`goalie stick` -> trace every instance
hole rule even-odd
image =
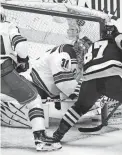
[[[108,122],[108,121],[112,116],[117,109],[122,103],[118,102],[116,105],[107,117],[103,122],[103,123],[95,127],[91,128],[83,128],[81,127],[77,129],[81,132],[94,132],[98,131],[102,129],[102,127],[106,126],[106,122]]]

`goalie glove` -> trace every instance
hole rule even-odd
[[[82,82],[82,81],[81,79],[78,83],[78,84],[75,89],[73,93],[68,97],[73,100],[78,98],[81,86]]]
[[[17,62],[18,62],[16,70],[18,73],[24,72],[28,70],[29,68],[29,64],[28,60],[29,62],[29,57],[28,56],[25,58],[20,58],[17,54]]]

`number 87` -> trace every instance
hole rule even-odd
[[[106,40],[102,41],[99,41],[94,43],[94,48],[93,50],[93,46],[91,46],[86,54],[85,53],[84,60],[84,64],[85,64],[92,60],[99,59],[103,57],[103,53],[108,44],[108,41]],[[96,57],[95,56],[94,58],[92,53],[94,49],[98,49]]]

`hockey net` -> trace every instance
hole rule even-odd
[[[104,23],[108,21],[109,19],[108,15],[98,11],[80,7],[63,4],[42,3],[38,2],[15,1],[9,1],[1,4],[4,7],[7,20],[14,23],[19,27],[20,31],[28,40],[29,55],[31,60],[37,59],[38,57],[42,57],[44,52],[53,47],[62,44],[68,43],[72,43],[77,37],[82,38],[86,36],[93,42],[97,41],[100,37],[101,30]],[[1,119],[2,125],[5,125],[15,127],[29,127],[28,119],[27,121],[26,116],[27,111],[26,106],[19,107],[15,107],[13,103],[6,103],[2,102],[1,111]],[[122,114],[120,107],[116,112],[112,118],[113,121],[110,123],[118,123],[115,119],[119,119],[119,124],[121,121],[122,122],[121,118]],[[99,110],[97,114],[100,114]],[[92,114],[92,115],[96,114],[96,112]],[[91,113],[87,115],[91,116],[91,115]],[[113,102],[113,107],[115,104]],[[111,109],[109,107],[109,112]]]

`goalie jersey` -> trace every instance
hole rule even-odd
[[[32,66],[31,78],[32,77],[34,83],[39,87],[45,91],[50,97],[54,97],[60,94],[60,92],[64,93],[67,96],[74,92],[76,85],[77,87],[77,82],[74,77],[75,74],[77,74],[77,67],[78,67],[76,58],[76,54],[74,50],[72,45],[66,44],[64,44],[47,51],[43,57],[44,58],[39,58]]]
[[[16,55],[18,54],[23,58],[27,57],[27,51],[23,52],[23,48],[22,46],[26,47],[25,46],[25,45],[20,46],[20,42],[26,41],[26,38],[22,37],[17,26],[12,23],[5,21],[7,22],[1,22],[0,25],[0,38],[1,48],[0,59],[1,57],[0,63],[3,63],[7,58],[11,57],[11,58],[16,60]]]
[[[118,75],[122,77],[122,34],[119,34],[115,39],[114,41],[108,40],[100,40],[91,45],[91,46],[86,54],[85,53],[84,60],[84,80],[88,80],[105,77]]]

